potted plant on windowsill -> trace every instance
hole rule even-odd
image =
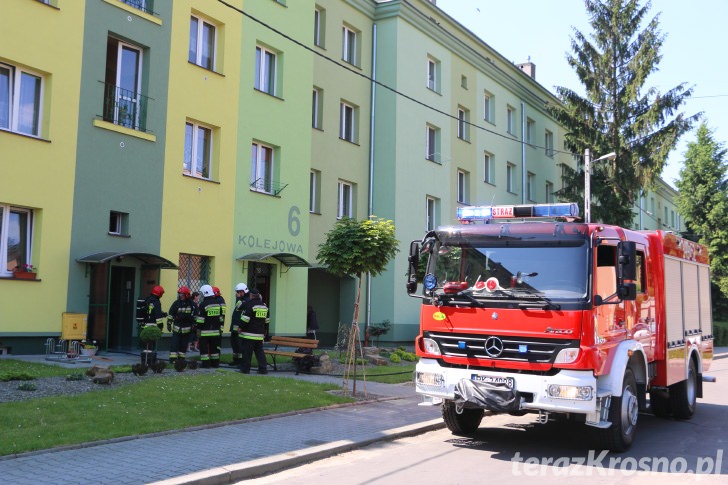
[[[19,279],[36,279],[37,273],[37,268],[30,264],[22,264],[24,265],[19,265],[14,269],[13,274],[14,278]]]

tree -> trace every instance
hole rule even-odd
[[[725,160],[726,150],[723,144],[715,141],[711,130],[703,122],[697,132],[697,140],[688,144],[684,166],[680,172],[680,178],[676,183],[679,193],[677,201],[678,212],[686,218],[686,223],[689,233],[688,237],[708,246],[711,260],[711,277],[713,285],[713,301],[715,313],[728,314],[728,166]]]
[[[576,72],[586,92],[585,98],[565,87],[556,87],[562,105],[549,104],[546,109],[566,128],[565,145],[572,153],[583,154],[588,147],[596,158],[614,151],[618,155],[612,162],[602,162],[592,167],[591,186],[593,202],[591,210],[594,220],[630,227],[633,218],[632,209],[641,191],[648,189],[662,172],[668,155],[681,135],[690,129],[701,113],[687,116],[677,110],[693,92],[683,83],[661,94],[656,88],[644,86],[648,76],[658,70],[664,36],[658,29],[659,14],[652,18],[641,31],[640,28],[651,6],[649,1],[641,8],[638,0],[584,0],[593,32],[589,38],[574,28],[571,43],[573,54],[567,54],[567,62]],[[575,170],[565,167],[566,188],[556,193],[563,200],[584,201],[584,169]]]
[[[362,276],[365,272],[375,276],[383,272],[389,262],[399,251],[399,242],[395,237],[395,228],[392,221],[373,217],[359,222],[350,218],[341,218],[326,235],[326,241],[319,246],[317,258],[330,272],[338,276],[347,275],[356,277],[358,281],[351,332],[349,334],[349,348],[347,362],[356,363],[356,344],[358,340],[358,316]],[[356,381],[354,381],[354,394],[356,394]]]

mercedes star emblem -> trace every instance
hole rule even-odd
[[[504,345],[501,339],[497,337],[492,336],[487,338],[484,345],[484,349],[487,355],[494,358],[500,356],[504,349]]]

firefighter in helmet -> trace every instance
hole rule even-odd
[[[242,305],[249,300],[248,287],[243,283],[238,283],[235,288],[236,298],[235,307],[232,316],[230,328],[230,337],[233,359],[233,366],[237,367],[241,364],[242,352],[242,344],[240,340],[239,333],[240,318],[242,311]]]
[[[219,367],[220,358],[221,336],[221,319],[224,315],[221,303],[215,295],[212,285],[203,285],[200,290],[204,300],[199,304],[195,318],[199,341],[201,366],[204,368]]]
[[[162,311],[161,301],[160,300],[165,292],[164,288],[159,285],[153,287],[150,294],[144,302],[144,315],[138,330],[140,336],[143,329],[147,327],[151,327],[155,326],[162,330],[164,326],[164,321],[167,315],[166,313]],[[144,349],[146,347],[148,350],[148,343],[143,342],[140,337],[140,348]],[[156,340],[154,344],[154,349],[150,350],[156,350]]]
[[[258,289],[255,288],[250,291],[250,299],[243,304],[239,324],[240,328],[239,331],[242,343],[242,360],[240,366],[240,371],[245,374],[250,374],[252,355],[255,354],[258,365],[258,374],[267,374],[267,365],[263,345],[267,326],[270,321],[269,309],[263,301]]]
[[[191,297],[191,291],[187,286],[181,286],[178,291],[178,298],[171,306],[168,313],[167,322],[167,331],[172,331],[172,337],[169,356],[169,362],[172,363],[177,359],[185,360],[189,335],[194,325],[195,321],[196,305]]]

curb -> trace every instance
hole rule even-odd
[[[214,468],[153,483],[150,485],[210,485],[227,484],[275,473],[307,463],[364,447],[374,443],[394,440],[444,428],[445,424],[440,417],[432,420],[383,431],[377,437],[359,441],[341,440],[321,445],[221,467]]]

